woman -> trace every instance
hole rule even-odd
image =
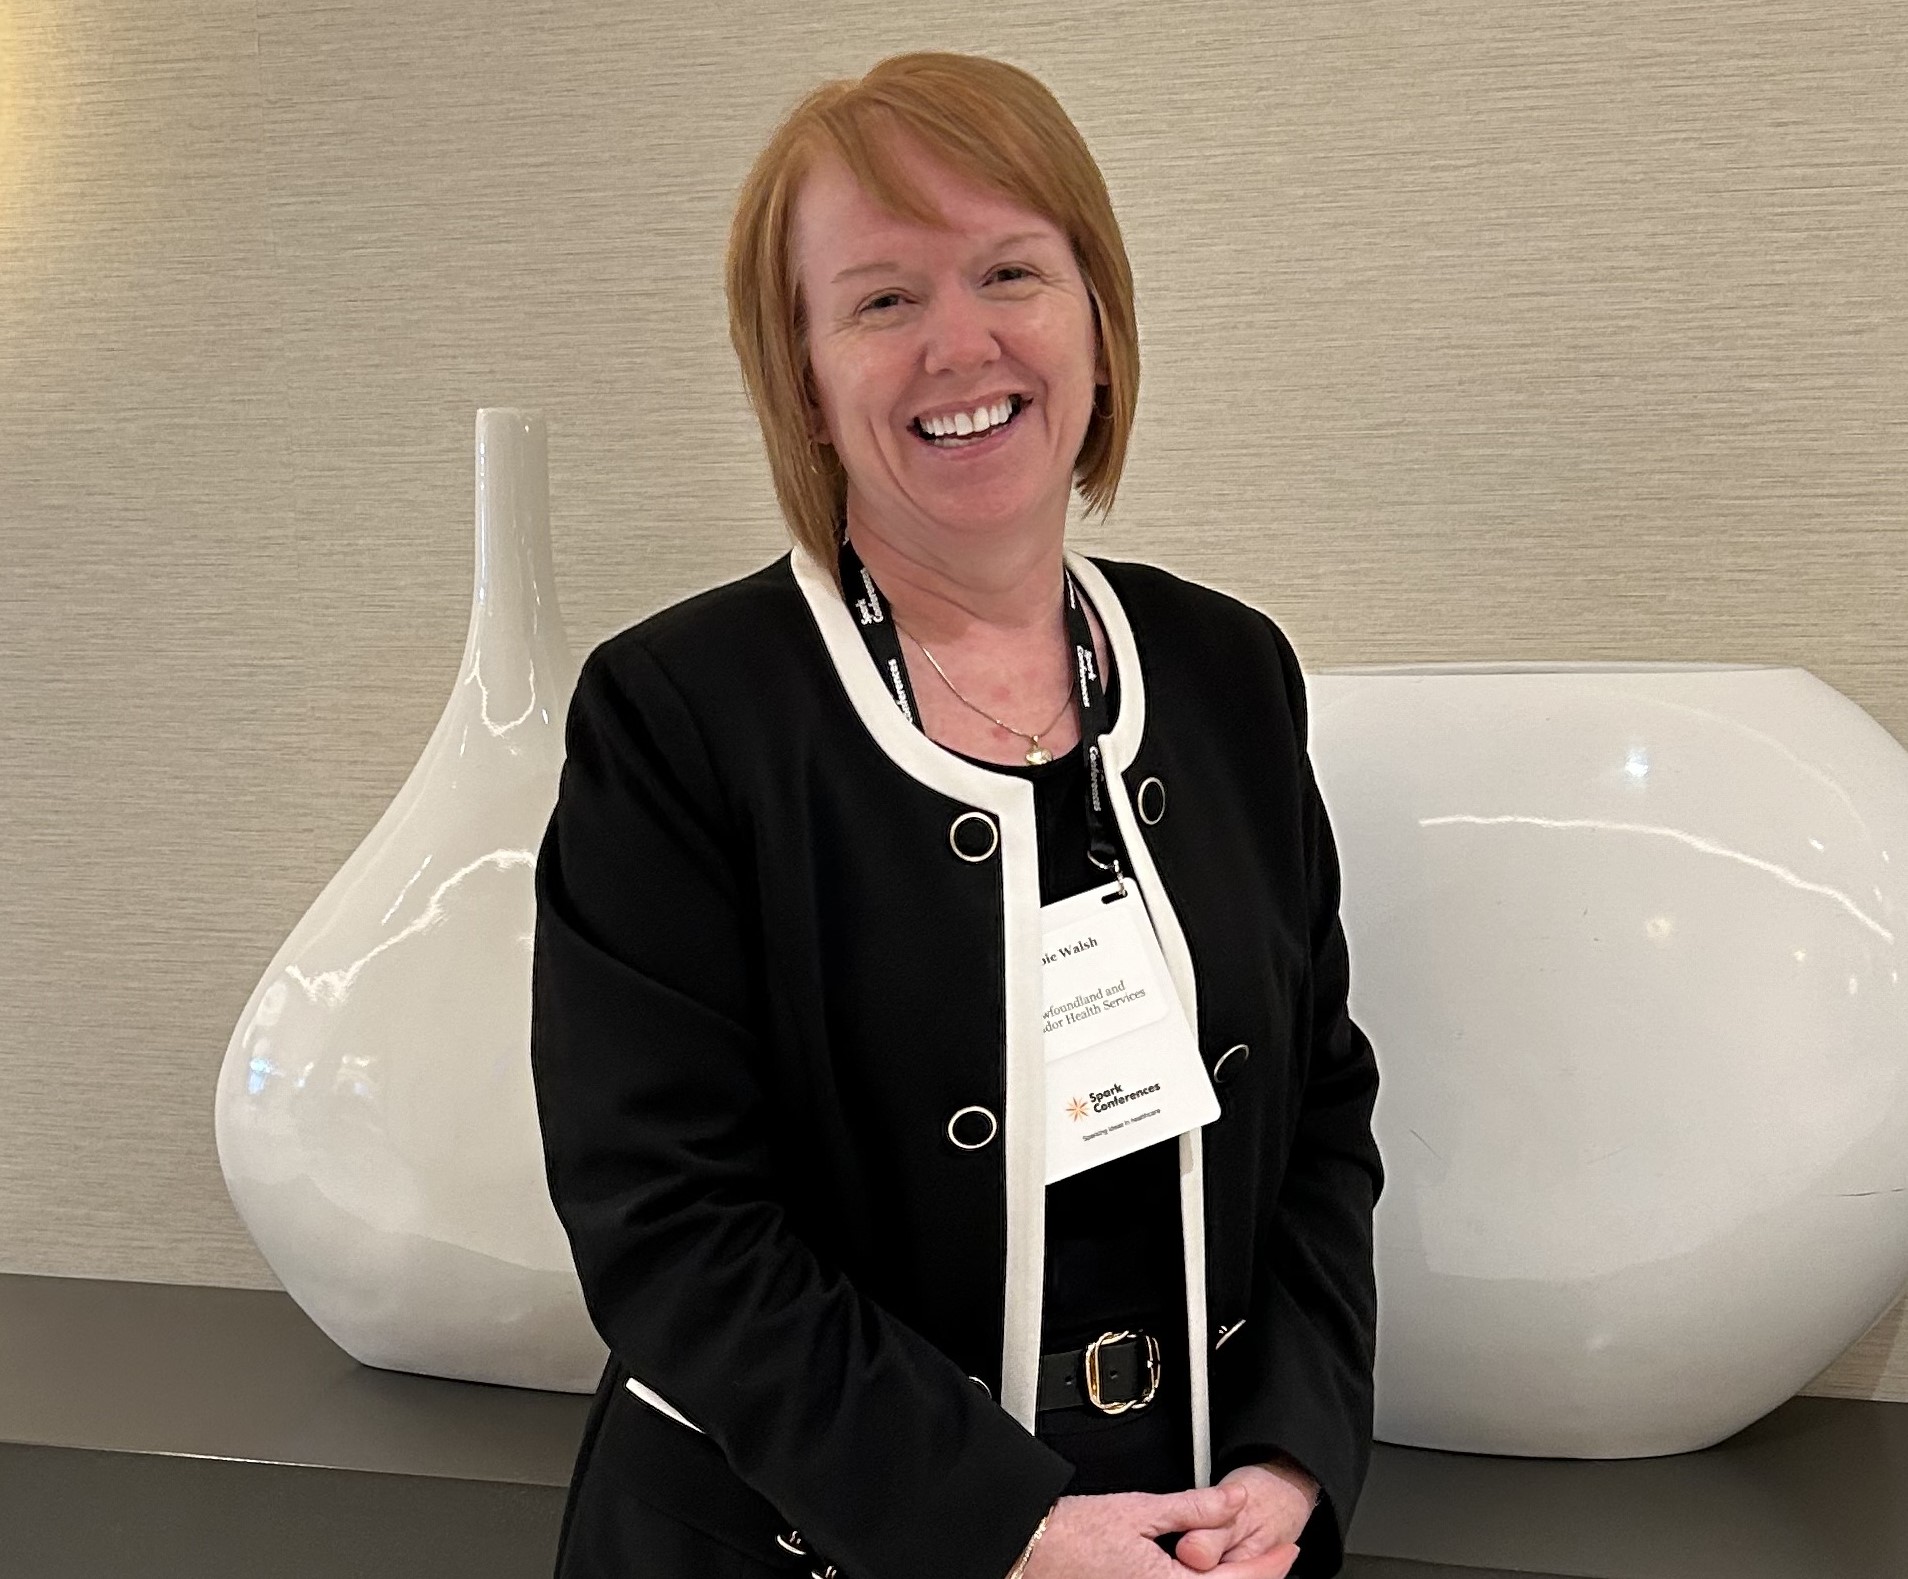
[[[1070,120],[1035,78],[990,59],[915,53],[812,93],[774,134],[740,195],[727,262],[732,332],[796,546],[789,556],[610,637],[584,664],[568,719],[568,762],[538,865],[532,1054],[551,1190],[609,1360],[580,1452],[557,1563],[561,1576],[843,1575],[855,1579],[1145,1579],[1202,1571],[1242,1579],[1334,1573],[1369,1454],[1374,1308],[1370,1223],[1382,1176],[1369,1125],[1377,1071],[1348,1015],[1334,848],[1305,754],[1303,686],[1291,647],[1269,618],[1148,566],[1087,560],[1063,548],[1069,491],[1110,507],[1135,409],[1138,369],[1129,267],[1100,174]]]

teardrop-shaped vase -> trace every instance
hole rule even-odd
[[[607,1351],[588,1320],[565,1237],[547,1195],[528,1053],[535,861],[563,764],[565,717],[576,674],[556,602],[550,543],[544,422],[536,413],[492,408],[477,413],[476,567],[467,643],[454,691],[419,761],[388,809],[287,938],[247,1004],[226,1051],[216,1097],[217,1144],[228,1189],[244,1223],[288,1293],[338,1345],[367,1365],[494,1383],[574,1392],[594,1389]]]

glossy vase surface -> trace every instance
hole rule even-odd
[[[488,408],[476,416],[476,565],[467,642],[452,694],[417,764],[390,806],[286,939],[241,1015],[221,1067],[216,1100],[217,1143],[228,1189],[244,1223],[285,1288],[329,1336],[360,1361],[381,1367],[542,1389],[590,1391],[607,1354],[589,1320],[545,1183],[528,1054],[534,860],[554,802],[575,670],[556,601],[550,541],[545,426],[536,413]]]
[[[1908,1275],[1908,754],[1857,705],[1799,668],[1569,665],[1521,668],[1458,666],[1326,671],[1311,677],[1313,759],[1340,848],[1354,1015],[1376,1047],[1382,1076],[1375,1125],[1389,1175],[1376,1224],[1380,1309],[1376,1434],[1387,1442],[1476,1452],[1573,1457],[1649,1456],[1700,1448],[1734,1433],[1807,1384],[1893,1304]]]

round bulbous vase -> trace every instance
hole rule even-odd
[[[1590,664],[1516,667],[1449,665],[1321,671],[1310,679],[1312,757],[1339,844],[1353,1016],[1375,1045],[1382,1077],[1374,1124],[1388,1176],[1375,1224],[1379,1309],[1375,1434],[1389,1443],[1498,1454],[1594,1458],[1674,1454],[1719,1442],[1793,1395],[1885,1314],[1908,1279],[1908,754],[1862,709],[1805,671],[1792,668]]]
[[[229,1193],[245,1225],[286,1290],[335,1342],[366,1365],[564,1392],[593,1390],[607,1354],[583,1305],[567,1242],[548,1197],[528,1054],[535,862],[563,764],[565,716],[576,674],[555,596],[549,532],[545,427],[536,413],[486,408],[476,416],[476,560],[468,638],[453,692],[421,756],[396,798],[283,943],[248,1002],[226,1050],[216,1092],[216,1142]]]

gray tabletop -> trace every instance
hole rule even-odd
[[[0,1274],[0,1441],[69,1448],[222,1458],[296,1466],[557,1486],[568,1485],[589,1397],[445,1380],[366,1367],[338,1349],[283,1292]]]
[[[18,1445],[0,1460],[24,1488],[30,1448],[51,1453],[32,1462],[36,1486],[81,1485],[73,1454],[107,1455],[115,1480],[87,1470],[84,1485],[129,1488],[141,1456],[278,1467],[288,1476],[319,1469],[393,1478],[391,1486],[463,1481],[492,1489],[491,1518],[529,1520],[522,1554],[490,1572],[547,1573],[547,1552],[590,1399],[382,1371],[360,1365],[334,1346],[284,1293],[0,1274],[0,1442]],[[1634,1579],[1908,1579],[1908,1405],[1797,1398],[1719,1446],[1671,1458],[1612,1461],[1534,1460],[1430,1452],[1379,1444],[1353,1527],[1346,1579],[1486,1579],[1492,1574]],[[439,1497],[466,1496],[469,1486],[446,1487]]]

